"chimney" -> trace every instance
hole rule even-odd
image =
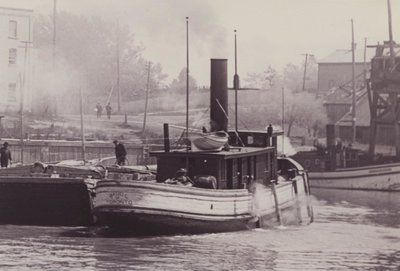
[[[227,132],[228,128],[228,92],[227,83],[228,79],[227,72],[227,59],[211,59],[211,72],[210,95],[210,107],[211,131],[220,131],[222,130]]]

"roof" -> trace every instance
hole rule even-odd
[[[337,63],[335,64],[346,63],[352,63],[352,53],[351,49],[338,49],[333,52],[327,56],[318,61],[318,64]],[[364,50],[363,48],[359,48],[355,50],[355,62],[358,63],[364,63]],[[375,50],[373,49],[367,49],[366,56],[366,62],[369,63],[371,58],[376,55],[375,54]]]
[[[33,12],[33,10],[31,9],[15,8],[9,7],[1,7],[0,5],[0,10],[7,10],[12,11],[27,12]]]
[[[352,104],[352,91],[350,90],[346,90],[340,87],[336,87],[331,89],[325,97],[323,103],[324,105],[329,104]],[[366,88],[363,88],[356,91],[356,101],[363,97],[366,92]]]
[[[241,147],[238,149],[232,149],[227,151],[221,150],[223,151],[186,151],[186,149],[174,150],[169,151],[171,152],[159,151],[151,151],[149,156],[154,156],[158,158],[161,157],[178,157],[201,158],[212,158],[227,159],[247,157],[255,156],[269,152],[273,151],[276,147],[272,147]]]
[[[369,96],[366,95],[362,96],[362,98],[357,101],[356,106],[356,125],[359,126],[370,126],[370,111],[369,106],[368,97]],[[337,123],[337,125],[344,126],[350,126],[352,125],[352,121],[351,110],[343,116]]]

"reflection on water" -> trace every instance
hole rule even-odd
[[[5,225],[0,227],[0,264],[1,270],[178,270],[363,270],[399,270],[400,262],[400,224],[399,220],[400,204],[400,193],[354,192],[335,190],[314,190],[314,201],[315,222],[308,226],[291,226],[232,233],[140,238],[125,238],[105,237],[107,230],[96,228],[59,228],[16,226]]]

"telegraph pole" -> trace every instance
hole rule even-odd
[[[58,100],[57,95],[58,94],[54,93],[55,89],[55,74],[54,74],[56,70],[56,48],[57,22],[57,0],[53,0],[53,45],[52,66],[53,70],[52,87],[52,91],[53,91],[50,96],[53,100],[52,102],[54,105],[54,109],[49,111],[52,113],[51,114],[57,115],[58,111]],[[53,112],[50,111],[55,111]]]
[[[146,124],[147,114],[148,102],[149,94],[150,80],[151,62],[149,62],[148,65],[147,85],[146,86],[146,94],[145,103],[144,116],[142,132],[143,135],[145,132]]]
[[[302,90],[304,93],[305,89],[306,73],[307,69],[307,65],[308,57],[309,56],[306,52],[305,57],[304,71],[303,78],[303,83]]]
[[[351,46],[352,48],[352,109],[351,113],[352,119],[352,142],[353,144],[356,140],[356,98],[355,79],[355,52],[354,33],[354,23],[352,18],[351,20],[351,24],[352,42]]]
[[[53,3],[53,49],[53,54],[52,58],[53,64],[53,72],[55,68],[56,48],[56,23],[57,17],[56,19],[57,13],[57,8],[56,10],[57,4],[57,0],[54,0]]]
[[[26,78],[27,60],[28,48],[28,44],[32,44],[31,43],[30,41],[23,41],[21,42],[24,43],[23,49],[24,47],[24,64],[23,73],[21,77],[21,73],[19,74],[20,92],[20,123],[21,127],[20,132],[20,148],[21,162],[23,165],[24,159],[24,138],[25,134],[24,129],[24,103],[26,88]]]
[[[120,84],[120,43],[119,24],[119,20],[117,20],[116,39],[116,60],[117,78],[116,82],[117,94],[118,99],[117,104],[118,112],[121,112],[121,103]]]
[[[84,122],[83,104],[83,98],[82,87],[80,87],[80,94],[79,92],[80,100],[80,112],[81,130],[81,143],[82,159],[85,165],[86,160],[86,156],[85,139]]]

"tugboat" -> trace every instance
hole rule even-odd
[[[189,149],[189,145],[182,149],[170,149],[169,140],[165,142],[164,150],[151,152],[151,155],[157,158],[157,167],[156,180],[152,181],[145,176],[146,180],[139,176],[128,180],[106,178],[97,182],[93,204],[93,211],[100,224],[104,224],[115,230],[132,232],[136,234],[172,234],[181,233],[186,234],[222,232],[243,230],[280,223],[284,223],[292,217],[297,222],[311,222],[313,217],[307,176],[302,167],[291,158],[277,158],[277,137],[281,132],[269,133],[265,131],[228,131],[227,111],[227,59],[211,59],[211,109],[210,114],[211,122],[215,124],[215,131],[223,131],[229,135],[229,142],[219,152],[218,148],[209,150]],[[164,138],[168,138],[168,124],[164,124]],[[290,216],[283,215],[290,211]]]

